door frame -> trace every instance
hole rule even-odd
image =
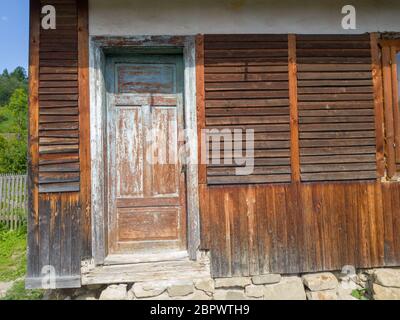
[[[195,36],[146,36],[124,37],[92,36],[90,40],[90,62],[90,128],[91,150],[91,183],[92,255],[95,265],[102,265],[107,255],[108,242],[107,235],[107,198],[105,166],[105,151],[104,147],[106,123],[106,108],[105,65],[107,52],[112,52],[133,49],[176,49],[182,51],[184,68],[184,115],[186,134],[188,145],[188,159],[186,179],[187,225],[187,246],[190,259],[196,260],[198,249],[200,245],[200,231],[198,177],[197,155],[198,151],[196,99],[196,69],[195,46]]]

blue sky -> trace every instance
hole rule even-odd
[[[6,68],[12,71],[16,66],[21,66],[27,69],[28,63],[29,35],[29,0],[0,0],[0,73]]]

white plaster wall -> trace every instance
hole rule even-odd
[[[288,0],[90,0],[90,35],[97,35],[188,35],[200,33],[315,33],[359,33],[379,31],[400,31],[400,0]],[[347,4],[355,5],[357,12],[357,30],[342,30],[341,25],[341,8]]]

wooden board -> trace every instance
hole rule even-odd
[[[80,152],[87,169],[87,154],[86,149],[88,133],[84,134],[85,130],[89,126],[87,114],[88,106],[87,95],[84,94],[88,75],[84,73],[88,66],[87,57],[87,43],[88,39],[87,28],[87,14],[84,9],[86,1],[79,3],[80,18],[78,19],[78,2],[74,0],[63,1],[54,1],[57,13],[57,29],[53,30],[40,29],[40,39],[39,64],[40,68],[39,83],[39,193],[64,192],[76,192],[80,190],[80,177],[71,181],[70,176],[72,172],[65,172],[63,159],[66,154],[78,156]],[[81,135],[85,142],[81,144],[64,138],[79,128],[79,121],[88,123],[81,127]],[[49,173],[46,163],[40,162],[43,156],[48,154],[54,155],[54,159],[60,159],[57,163],[59,170],[54,167]],[[78,54],[78,37],[83,51]],[[79,115],[78,103],[83,112],[80,120]],[[47,4],[46,0],[41,2],[42,6]],[[80,166],[78,159],[74,166]],[[84,187],[87,193],[87,179]],[[58,130],[65,131],[61,136]],[[78,36],[78,20],[80,32]],[[86,169],[84,174],[88,175]],[[75,81],[79,78],[80,82]]]
[[[371,50],[371,41],[368,36],[362,37],[354,42],[338,41],[339,36],[308,36],[304,35],[297,37],[298,89],[300,145],[300,162],[301,180],[305,182],[318,181],[366,180],[376,179],[378,174],[382,177],[382,166],[381,151],[377,152],[377,147],[382,144],[381,139],[381,133],[375,134],[380,127],[375,121],[382,121],[378,113],[375,118],[375,110],[379,110],[380,97],[374,98],[374,90],[379,93],[377,74],[378,70],[376,53]],[[335,159],[339,155],[346,160],[341,159],[340,163],[346,162],[346,165],[336,165]],[[310,164],[322,171],[309,172]],[[364,59],[371,58],[371,53],[375,62],[366,64]],[[320,166],[328,161],[332,166]],[[360,57],[359,61],[346,59]],[[357,135],[364,137],[358,140]],[[369,169],[361,171],[361,167]],[[365,158],[362,162],[361,155]],[[379,162],[379,170],[376,169]]]
[[[107,141],[105,147],[106,152],[107,188],[108,212],[109,221],[108,230],[108,251],[109,255],[122,254],[134,255],[159,252],[164,250],[179,251],[187,249],[186,206],[186,171],[185,164],[181,158],[184,129],[183,80],[183,57],[179,55],[151,55],[135,54],[122,57],[108,57],[106,73],[108,79],[116,79],[106,84],[113,89],[107,104]]]
[[[205,35],[204,42],[205,128],[209,130],[229,131],[221,140],[221,146],[216,142],[218,133],[210,133],[205,137],[209,144],[206,148],[208,164],[207,169],[207,183],[211,185],[247,183],[251,184],[262,183],[291,182],[290,147],[290,123],[296,119],[291,116],[289,105],[295,109],[294,99],[289,100],[289,60],[295,62],[288,52],[288,35],[230,35],[226,36],[212,35]],[[246,132],[239,138],[233,134],[234,129],[245,130],[255,130],[254,143],[255,166],[250,175],[242,176],[236,176],[236,169],[243,167],[232,156],[232,149],[238,142],[243,143],[236,148],[246,159],[246,147],[251,149],[251,145],[247,145]],[[260,141],[276,139],[276,141],[268,143]],[[295,85],[292,80],[291,91],[294,98],[293,89]],[[223,150],[224,144],[230,150]],[[205,174],[200,171],[200,177]],[[297,112],[293,111],[292,116]]]
[[[55,271],[55,287],[60,288],[80,287],[80,274],[81,258],[91,256],[90,239],[90,188],[90,173],[87,168],[90,164],[90,156],[87,152],[89,146],[88,117],[89,106],[87,93],[88,87],[88,22],[87,1],[65,0],[31,0],[30,12],[31,16],[30,55],[30,106],[29,123],[30,127],[29,144],[29,182],[30,198],[28,228],[28,266],[26,284],[27,288],[42,288],[43,273]],[[57,13],[57,30],[45,30],[40,27],[41,7],[47,4],[55,5]],[[82,180],[84,193],[80,193]],[[82,50],[78,52],[78,40]],[[49,270],[49,265],[55,269]]]
[[[358,268],[366,268],[396,265],[400,263],[399,210],[398,202],[400,189],[400,183],[384,184],[377,182],[354,182],[350,183],[331,183],[291,184],[263,186],[220,186],[199,189],[204,200],[201,210],[207,210],[206,220],[203,231],[202,247],[210,249],[212,275],[216,277],[245,276],[263,273],[290,273],[313,272],[328,270],[340,270],[345,265],[353,265]]]

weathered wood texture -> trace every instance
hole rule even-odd
[[[398,91],[399,81],[398,73],[399,65],[400,40],[390,40],[392,41],[383,40],[380,44],[382,47],[382,69],[383,87],[384,107],[386,139],[385,149],[387,157],[387,176],[390,178],[397,178],[399,170],[400,156],[400,126],[399,93]]]
[[[51,4],[56,7],[56,30],[48,30],[40,29],[39,65],[40,69],[39,80],[39,193],[60,192],[75,192],[80,190],[79,138],[79,112],[78,105],[79,95],[78,74],[78,6],[76,0],[61,1],[61,0],[52,1],[42,0],[41,5]]]
[[[285,140],[288,146],[285,165],[267,148],[263,159],[256,158],[256,173],[265,163],[272,170],[284,165],[293,172],[287,171],[289,184],[264,184],[280,180],[236,177],[217,181],[220,186],[213,186],[214,167],[209,165],[207,169],[208,184],[200,185],[202,248],[210,250],[212,276],[219,277],[260,274],[269,272],[294,273],[341,269],[345,264],[360,267],[390,266],[400,264],[399,205],[400,183],[384,184],[375,179],[384,175],[383,132],[383,105],[380,56],[377,45],[377,35],[336,36],[332,35],[289,35],[289,37],[261,35],[209,36],[205,35],[205,50],[206,128],[256,128],[256,143],[275,143],[282,151]],[[275,114],[270,110],[286,110],[287,129],[258,131],[262,122],[262,129],[274,127]],[[289,80],[289,86],[286,90],[275,86]],[[287,105],[268,105],[286,98]],[[299,157],[300,182],[296,176],[297,157]],[[286,65],[280,60],[287,52]],[[220,172],[233,172],[221,167]],[[295,145],[298,132],[299,148]],[[268,80],[272,87],[264,87]],[[229,185],[233,181],[242,185]],[[248,184],[256,181],[258,185]]]
[[[345,265],[353,265],[360,268],[395,265],[400,264],[400,204],[400,184],[382,184],[378,182],[354,182],[350,183],[325,183],[252,186],[232,186],[203,188],[200,195],[203,200],[202,210],[207,210],[207,236],[203,234],[203,248],[210,248],[212,276],[217,277],[260,274],[268,272],[287,273],[312,272],[326,270],[339,270]]]
[[[88,73],[87,50],[88,35],[87,18],[87,1],[65,0],[31,0],[30,71],[30,142],[28,183],[29,187],[28,242],[28,262],[27,287],[41,287],[43,278],[50,269],[42,269],[47,266],[53,267],[57,287],[75,287],[80,285],[80,264],[82,256],[90,256],[90,221],[89,200],[89,166],[90,156],[87,151],[89,147],[88,132],[88,86],[87,77]],[[45,30],[41,28],[42,6],[52,4],[56,9],[56,30]],[[82,180],[85,194],[80,193]],[[83,49],[78,51],[78,37],[79,47]]]
[[[158,252],[165,250],[187,250],[186,197],[185,175],[186,168],[179,157],[179,152],[182,144],[177,138],[184,135],[183,74],[183,57],[179,55],[167,55],[163,56],[147,54],[124,57],[110,57],[107,61],[107,87],[114,88],[113,97],[109,97],[107,108],[107,137],[106,148],[107,152],[108,210],[109,223],[108,228],[108,254],[142,254]]]
[[[79,95],[78,105],[79,107],[79,136],[80,141],[79,148],[80,172],[80,191],[81,213],[82,257],[92,258],[91,251],[91,165],[90,142],[90,111],[89,88],[89,18],[88,0],[78,2],[78,43],[79,47],[78,56]]]
[[[307,181],[363,180],[376,178],[376,143],[374,109],[374,89],[372,79],[372,71],[370,39],[368,34],[349,37],[348,40],[333,36],[309,36],[305,35],[297,36],[297,65],[300,144],[300,159],[301,181]]]
[[[52,193],[48,194],[40,194],[38,206],[39,216],[38,233],[37,258],[37,264],[32,266],[32,258],[29,253],[28,272],[25,285],[29,288],[40,288],[44,285],[54,285],[58,288],[79,287],[80,283],[79,276],[80,278],[81,255],[79,254],[81,250],[81,242],[79,226],[80,220],[80,202],[78,193],[73,194],[65,193]]]
[[[207,136],[210,143],[208,147],[207,183],[211,185],[222,184],[291,182],[290,145],[290,112],[289,108],[288,35],[204,35],[204,41],[205,115],[205,127],[210,130],[216,129],[221,131],[214,133],[210,132]],[[240,143],[238,150],[245,159],[247,146],[246,131],[241,138],[234,135],[233,129],[254,130],[254,170],[251,175],[237,176],[236,169],[240,166],[229,150],[224,150],[224,146],[231,144]],[[220,147],[213,147],[212,137],[217,135],[224,136]]]
[[[0,225],[4,225],[10,229],[16,229],[21,226],[26,222],[27,205],[28,201],[27,194],[27,175],[5,174],[0,174]]]

